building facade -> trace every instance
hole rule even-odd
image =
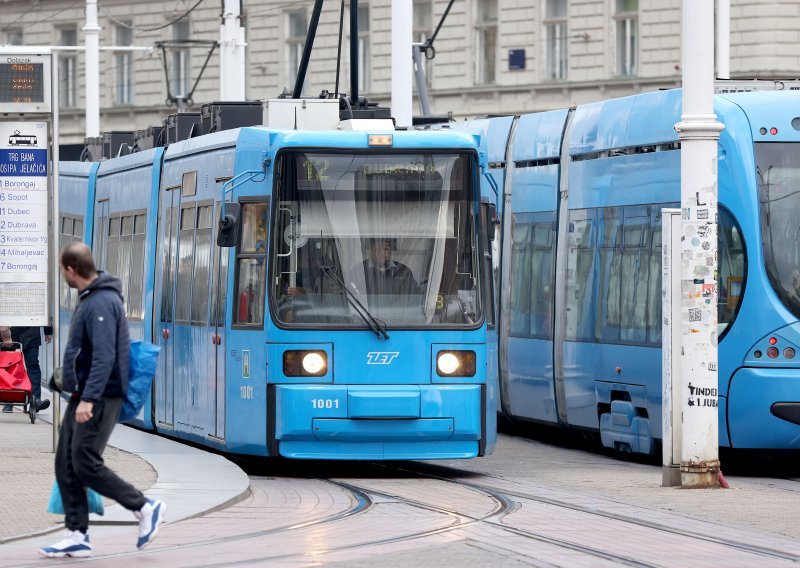
[[[436,57],[425,62],[428,92],[433,114],[451,113],[458,118],[489,114],[534,112],[681,84],[681,0],[465,0],[454,2],[434,44]],[[219,50],[214,49],[201,76],[212,42],[219,39],[221,0],[178,0],[174,2],[103,0],[99,4],[101,57],[101,130],[134,130],[157,124],[176,108],[167,102],[167,77],[173,94],[192,94],[193,107],[219,99]],[[313,0],[241,2],[246,36],[246,91],[248,99],[275,98],[286,88],[292,91],[313,6]],[[800,3],[795,0],[731,0],[731,78],[796,79],[800,65]],[[15,45],[81,46],[84,42],[84,3],[69,0],[1,0],[0,43]],[[385,105],[389,103],[391,83],[391,9],[389,0],[359,2],[359,93]],[[82,142],[84,135],[84,54],[79,50],[60,51],[59,80],[62,143]],[[337,46],[339,40],[340,2],[324,6],[303,93],[309,97],[336,90]],[[415,42],[429,38],[449,4],[448,0],[413,0]],[[350,91],[349,3],[345,10],[338,92]],[[136,51],[113,49],[122,46],[153,47],[158,41],[194,40],[165,50]]]

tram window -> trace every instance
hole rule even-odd
[[[266,218],[267,212],[266,204],[260,203],[243,204],[242,213],[242,218],[243,222],[241,252],[244,253],[264,253],[266,248]]]
[[[127,236],[132,234],[133,219],[132,216],[126,216],[122,218],[121,229],[121,236]]]
[[[173,276],[175,235],[173,226],[173,208],[169,206],[166,210],[164,226],[166,250],[161,251],[165,260],[163,279],[161,318],[161,322],[172,322]]]
[[[177,273],[175,297],[175,323],[181,323],[188,324],[189,322],[191,303],[191,292],[193,261],[192,255],[193,251],[193,231],[187,231],[181,230],[179,236],[177,264]],[[182,213],[195,210],[184,209]]]
[[[211,251],[212,237],[210,229],[198,230],[195,240],[194,267],[194,275],[192,283],[192,304],[191,315],[193,324],[208,325],[209,286]]]
[[[212,222],[213,209],[211,205],[206,206],[202,206],[198,207],[197,224],[197,229],[204,229],[211,228]]]
[[[718,290],[718,322],[720,339],[735,319],[738,313],[744,288],[747,268],[747,260],[745,247],[740,228],[733,216],[726,208],[719,207],[718,240],[719,273]]]
[[[132,243],[130,279],[130,285],[128,303],[128,313],[129,319],[138,321],[143,318],[143,305],[142,307],[143,295],[144,263],[145,240],[143,236],[134,236]]]
[[[568,241],[567,294],[567,310],[566,339],[578,341],[594,341],[594,306],[595,270],[594,263],[595,257],[594,244],[597,220],[595,210],[577,210],[570,213]]]
[[[623,277],[621,269],[622,259],[622,208],[611,207],[599,210],[602,217],[600,225],[601,229],[599,253],[600,285],[600,295],[597,304],[597,316],[595,320],[595,336],[598,341],[618,342],[620,338],[620,330],[622,319],[620,295]]]
[[[515,215],[513,217],[512,242],[510,308],[510,335],[514,337],[527,337],[530,318],[530,284],[526,269],[531,263],[531,254],[528,236],[531,230],[531,223],[522,221],[527,215]]]
[[[182,173],[181,192],[182,197],[188,197],[196,195],[197,179],[197,171],[191,171]]]
[[[529,336],[533,338],[546,339],[552,339],[552,323],[555,268],[555,213],[540,213],[535,216],[535,222],[532,228],[532,257],[530,267],[530,298],[531,314]]]
[[[61,233],[59,236],[59,250],[63,249],[65,245],[72,241],[72,219],[63,215],[61,218]],[[70,309],[70,298],[69,287],[63,277],[60,280],[60,296],[59,301],[61,308]]]
[[[236,284],[236,309],[234,315],[236,325],[261,326],[264,320],[264,297],[266,285],[266,246],[267,224],[267,203],[242,203],[242,237],[240,247],[237,251]]]
[[[119,239],[121,224],[121,217],[111,217],[109,221],[109,236],[107,246],[107,250],[106,271],[110,274],[116,276],[118,275],[119,258]]]
[[[195,227],[195,218],[196,210],[192,205],[191,207],[181,209],[181,214],[180,231],[192,231]]]
[[[647,315],[648,343],[657,346],[661,344],[662,334],[662,302],[661,298],[662,274],[662,220],[660,209],[671,205],[663,204],[654,206],[651,225],[652,229],[650,260],[650,277],[648,285]]]
[[[75,219],[74,222],[73,236],[77,238],[72,240],[83,241],[83,223],[82,219]]]
[[[514,222],[512,253],[511,325],[510,332],[511,336],[544,339],[552,339],[552,310],[554,279],[555,213],[547,212],[515,215]]]
[[[651,254],[649,238],[650,230],[650,220],[649,211],[634,211],[631,216],[627,207],[624,214],[623,231],[623,246],[621,252],[619,288],[620,334],[621,342],[641,344],[647,340],[647,310],[648,288],[650,277],[650,258]],[[637,213],[645,213],[642,217]]]
[[[191,300],[191,293],[193,270],[194,232],[196,221],[196,207],[192,204],[187,207],[180,208],[180,229],[178,237],[178,243],[177,272],[175,298],[175,323],[190,324]]]
[[[146,229],[146,215],[140,214],[135,216],[134,221],[134,234],[138,235],[140,234],[144,234]]]
[[[129,294],[129,290],[131,267],[131,251],[132,245],[130,233],[125,233],[124,231],[130,231],[132,218],[130,217],[125,217],[122,222],[123,234],[119,240],[119,251],[118,270],[117,275],[121,281],[122,285],[122,294],[126,308],[126,314],[130,317],[131,301]]]

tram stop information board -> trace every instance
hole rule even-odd
[[[48,122],[29,121],[0,121],[0,324],[10,326],[48,326],[48,304],[47,300],[48,268]]]

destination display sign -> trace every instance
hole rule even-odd
[[[4,53],[0,53],[0,111],[5,113],[20,112],[49,112],[51,105],[51,85],[50,68],[51,62],[50,55]]]
[[[31,103],[44,101],[44,63],[0,63],[0,103]]]
[[[47,122],[0,122],[0,321],[3,325],[20,326],[42,326],[48,324],[48,309],[47,294],[48,272],[48,132]]]

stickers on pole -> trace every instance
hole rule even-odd
[[[48,324],[47,290],[48,270],[48,131],[46,122],[18,122],[0,122],[0,323],[12,326],[42,326]]]

